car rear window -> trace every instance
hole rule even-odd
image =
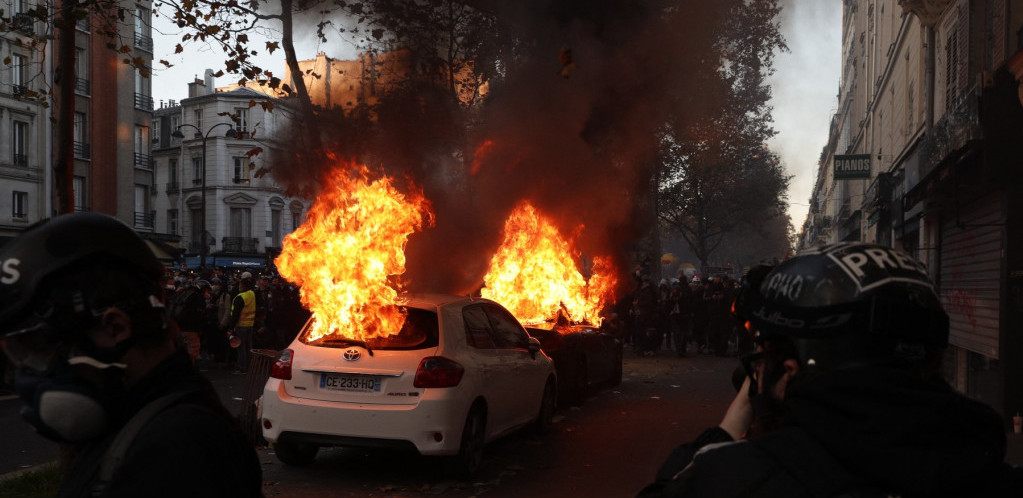
[[[375,337],[367,340],[365,346],[373,350],[404,350],[423,349],[437,347],[439,332],[437,314],[433,311],[414,308],[400,307],[400,311],[406,315],[405,321],[399,333],[383,337]],[[308,323],[301,336],[301,342],[314,346],[341,348],[361,344],[357,341],[351,341],[342,336],[335,334],[324,336],[312,341],[308,341],[309,325]]]

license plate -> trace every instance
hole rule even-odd
[[[381,389],[381,382],[380,378],[371,376],[359,375],[329,374],[325,373],[321,375],[320,384],[320,388],[334,391],[357,392],[379,392]]]

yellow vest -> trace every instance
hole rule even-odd
[[[248,290],[239,293],[238,295],[243,299],[244,304],[238,321],[235,327],[253,327],[254,323],[256,310],[255,299],[255,295],[252,290]],[[234,301],[232,301],[232,315],[234,311]]]

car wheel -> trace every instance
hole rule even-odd
[[[486,419],[484,410],[478,403],[471,408],[466,420],[463,430],[458,454],[449,460],[449,468],[452,474],[460,478],[470,478],[481,466],[485,441],[485,429]]]
[[[621,384],[623,376],[623,354],[620,349],[616,354],[615,361],[614,359],[613,373],[610,384],[613,386],[617,386]]]
[[[541,434],[545,434],[550,433],[553,427],[553,420],[557,407],[557,391],[553,380],[548,380],[545,387],[542,398],[537,419],[535,423],[536,431]]]
[[[274,444],[274,450],[277,457],[280,461],[287,465],[294,466],[305,466],[309,464],[314,460],[319,449],[316,445],[304,443],[295,443],[285,441]]]

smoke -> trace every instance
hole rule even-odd
[[[630,271],[629,247],[655,223],[649,194],[657,149],[657,131],[670,116],[684,118],[714,105],[714,91],[701,85],[701,71],[716,67],[716,61],[707,61],[732,1],[710,2],[691,0],[667,2],[496,0],[478,5],[500,18],[503,36],[514,33],[520,57],[506,63],[504,75],[495,82],[466,141],[472,157],[453,157],[448,143],[457,119],[454,112],[424,93],[391,103],[379,115],[380,132],[371,151],[339,141],[340,153],[374,158],[392,172],[407,174],[433,204],[436,225],[411,237],[407,249],[409,289],[462,293],[477,290],[499,241],[506,217],[521,200],[527,200],[557,222],[563,234],[577,236],[577,247],[587,256],[611,255],[624,273]],[[277,180],[291,187],[310,178],[293,167],[290,174],[274,174]],[[574,68],[566,73],[562,57],[566,48],[570,49]]]

